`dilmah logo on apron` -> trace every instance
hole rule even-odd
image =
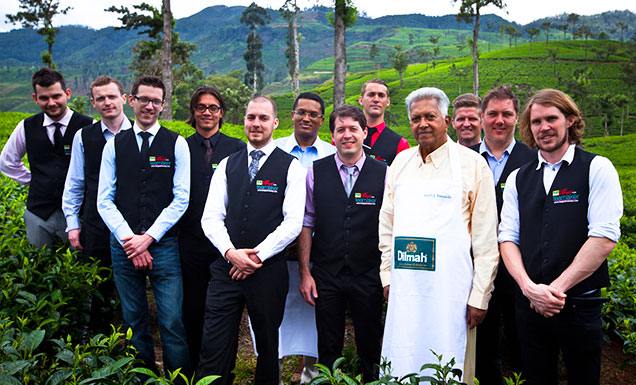
[[[579,203],[579,195],[576,191],[571,189],[564,188],[562,189],[557,189],[552,191],[553,204],[574,203]]]
[[[395,254],[394,261],[394,268],[400,269],[435,271],[435,265],[436,241],[434,238],[412,237],[396,237],[394,245]]]
[[[269,180],[256,180],[256,188],[257,192],[274,193],[278,193],[278,185],[275,183]]]
[[[63,149],[65,157],[66,156],[70,156],[71,154],[71,146],[67,144],[64,144]]]
[[[377,204],[377,200],[375,196],[367,192],[358,192],[354,194],[355,202],[356,205],[375,205]]]
[[[151,168],[169,168],[170,166],[170,161],[168,157],[162,156],[156,155],[158,156],[150,156],[149,159],[149,163]]]

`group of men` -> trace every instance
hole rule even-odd
[[[0,154],[0,171],[29,187],[25,220],[28,240],[36,246],[53,245],[57,236],[67,238],[72,247],[111,266],[125,324],[133,329],[133,343],[147,366],[156,370],[145,285],[149,278],[156,303],[165,368],[203,376],[219,373],[221,384],[232,384],[242,313],[247,307],[257,355],[255,384],[280,384],[280,357],[299,354],[305,357],[301,381],[307,384],[315,374],[315,361],[330,366],[342,354],[346,313],[351,315],[363,379],[376,380],[381,356],[389,359],[394,376],[420,371],[421,364],[435,362],[434,353],[453,358],[469,384],[475,375],[482,384],[501,384],[502,329],[514,368],[521,370],[528,384],[557,384],[558,353],[562,350],[570,384],[599,384],[601,347],[600,288],[609,285],[606,258],[618,240],[622,198],[616,171],[607,159],[587,152],[579,146],[584,127],[582,115],[570,97],[557,90],[541,90],[529,100],[521,116],[521,136],[532,149],[513,138],[519,114],[519,101],[507,87],[494,88],[483,99],[463,94],[454,101],[452,118],[448,113],[449,99],[441,89],[426,87],[411,92],[405,100],[415,147],[385,125],[385,110],[390,104],[389,87],[381,80],[370,80],[362,86],[358,107],[346,105],[334,109],[328,119],[332,144],[317,137],[325,118],[325,103],[316,93],[299,93],[292,107],[293,134],[273,141],[279,118],[274,100],[256,95],[247,104],[244,119],[245,143],[220,132],[226,110],[222,95],[214,87],[200,87],[191,95],[189,124],[197,131],[186,139],[159,125],[165,92],[160,78],[137,78],[128,97],[117,80],[102,75],[91,84],[91,103],[102,119],[96,122],[67,108],[71,94],[59,72],[43,69],[33,75],[33,99],[43,111],[19,123]],[[110,298],[113,288],[106,286],[93,302],[91,320],[107,320],[98,297]],[[457,131],[458,144],[446,135],[450,122]],[[135,113],[133,122],[122,113],[126,101]],[[21,159],[26,152],[31,172]],[[382,318],[385,299],[388,303],[384,323]]]

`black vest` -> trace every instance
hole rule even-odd
[[[55,210],[61,209],[64,186],[69,164],[73,138],[75,134],[79,129],[92,123],[92,118],[73,112],[72,116],[63,136],[64,155],[56,153],[54,147],[47,134],[47,130],[43,127],[44,113],[39,113],[24,120],[24,127],[27,155],[31,173],[31,180],[27,200],[27,209],[46,221]]]
[[[266,160],[252,182],[249,181],[246,149],[234,153],[228,157],[226,168],[228,199],[225,225],[233,245],[237,248],[254,248],[279,226],[283,219],[282,207],[285,196],[288,170],[294,157],[276,147]],[[284,253],[280,253],[277,257],[269,258],[266,262],[277,260],[285,260]]]
[[[230,137],[219,132],[210,165],[205,163],[205,149],[202,143],[203,138],[195,133],[186,139],[189,147],[191,160],[191,175],[190,196],[188,208],[179,222],[179,236],[180,244],[188,250],[204,253],[218,255],[218,251],[204,234],[200,224],[209,189],[211,179],[215,169],[220,161],[231,154],[245,148],[245,143],[238,139]]]
[[[512,171],[537,158],[536,150],[532,150],[528,146],[521,142],[517,141],[513,147],[499,180],[495,182],[496,204],[497,202],[498,217],[500,217],[501,211],[503,204],[503,192],[507,178]],[[479,153],[480,144],[469,147]],[[488,161],[488,156],[486,152],[481,155]]]
[[[589,172],[591,162],[595,155],[576,148],[572,164],[562,164],[551,187],[546,195],[543,182],[543,167],[537,171],[538,159],[521,167],[517,175],[516,182],[518,197],[520,224],[520,248],[525,268],[530,278],[536,283],[549,284],[561,274],[572,262],[576,255],[588,238],[588,222],[587,218],[589,190]],[[609,285],[608,266],[606,260],[592,275],[569,290],[568,295],[577,295]]]
[[[84,145],[84,198],[81,209],[82,231],[89,231],[97,235],[101,235],[104,239],[108,239],[109,231],[98,212],[96,203],[97,198],[99,175],[103,149],[106,143],[102,129],[101,120],[90,126],[84,127],[81,132],[83,147]]]
[[[378,235],[379,213],[382,203],[387,166],[383,163],[367,157],[349,197],[347,197],[335,160],[334,155],[315,161],[313,165],[314,177],[314,201],[316,217],[311,258],[314,264],[336,275],[345,266],[349,267],[354,274],[361,274],[373,268],[379,270],[381,253],[378,248]]]
[[[126,130],[117,134],[114,140],[116,159],[116,173],[117,181],[116,185],[115,204],[122,215],[135,234],[141,234],[150,228],[163,209],[167,207],[173,200],[173,178],[175,170],[175,143],[179,135],[162,127],[158,131],[149,148],[148,155],[149,159],[142,160],[135,133],[133,129]],[[174,235],[174,227],[165,234]]]
[[[390,166],[397,154],[397,148],[402,137],[386,126],[373,145],[370,149],[364,147],[365,154]]]

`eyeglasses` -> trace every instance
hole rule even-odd
[[[297,109],[299,110],[294,110],[293,113],[297,116],[301,117],[305,117],[307,115],[312,119],[316,119],[324,117],[323,116],[323,115],[317,112],[313,111],[306,111],[302,109]]]
[[[144,96],[140,97],[136,95],[133,95],[133,98],[141,104],[143,105],[147,105],[151,102],[154,107],[159,107],[163,105],[164,101],[160,99],[152,99]]]
[[[220,111],[221,107],[217,105],[213,104],[209,105],[201,104],[199,104],[195,106],[195,110],[200,113],[204,113],[207,109],[211,112],[210,113],[214,114]]]

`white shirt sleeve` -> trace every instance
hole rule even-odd
[[[66,232],[80,228],[80,223],[79,214],[84,198],[84,151],[82,139],[81,129],[76,132],[73,140],[71,156],[62,198],[62,208],[66,221],[67,225]]]
[[[620,219],[623,214],[623,201],[622,192],[617,172],[610,160],[601,156],[595,156],[590,165],[588,208],[588,236],[593,237],[603,237],[611,240],[617,242],[620,236]]]
[[[24,119],[18,123],[18,124],[8,139],[0,155],[0,171],[8,177],[22,184],[29,184],[31,180],[31,174],[24,164],[22,160],[26,152],[26,142],[24,124]]]
[[[224,257],[228,250],[234,248],[234,246],[229,236],[225,223],[228,202],[227,185],[226,168],[228,158],[226,156],[219,164],[212,177],[208,193],[201,220],[202,230],[206,236]]]
[[[118,210],[114,202],[116,189],[116,182],[115,151],[114,140],[111,140],[106,143],[103,150],[99,178],[97,202],[97,209],[104,222],[119,242],[123,245],[123,238],[134,235],[132,230]]]
[[[516,189],[516,177],[519,169],[515,169],[508,177],[505,183],[505,187],[503,193],[503,204],[500,218],[498,242],[500,243],[509,241],[519,245],[519,229],[520,223],[519,216],[518,193]]]
[[[295,158],[290,164],[287,175],[287,182],[282,209],[284,218],[278,227],[263,240],[260,244],[255,247],[258,251],[258,257],[263,261],[281,252],[293,241],[297,238],[301,231],[304,217],[306,194],[306,170]]]

